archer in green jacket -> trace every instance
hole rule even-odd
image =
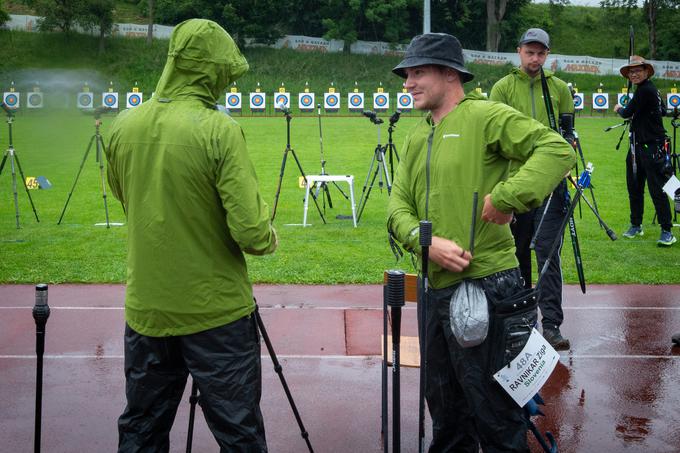
[[[515,211],[522,212],[537,206],[574,164],[575,153],[559,134],[505,105],[484,100],[477,94],[464,95],[463,84],[474,77],[464,66],[461,45],[454,36],[438,33],[430,33],[414,37],[401,63],[392,71],[406,80],[404,86],[413,95],[415,108],[430,112],[408,134],[388,204],[388,230],[410,251],[419,254],[419,222],[428,219],[432,225],[432,242],[429,248],[429,289],[419,305],[419,335],[424,361],[421,377],[433,430],[429,453],[444,452],[477,453],[480,447],[486,452],[528,452],[527,425],[522,410],[491,376],[510,362],[527,342],[536,318],[536,306],[532,302],[501,316],[495,307],[522,293],[523,288],[514,252],[514,242],[508,225]],[[489,331],[476,345],[462,346],[453,335],[450,319],[451,300],[464,278],[481,287],[488,301]],[[469,243],[474,192],[484,204],[475,214],[474,254]],[[521,163],[515,174],[508,178],[509,162]]]
[[[119,420],[120,451],[162,451],[168,443],[168,435],[189,371],[200,389],[202,406],[211,429],[223,451],[266,451],[263,422],[259,407],[261,383],[259,338],[252,312],[255,308],[243,253],[259,255],[274,252],[278,242],[269,218],[269,210],[259,193],[257,179],[240,125],[214,107],[229,84],[248,71],[248,64],[227,32],[213,21],[193,19],[177,25],[170,40],[167,62],[152,99],[135,108],[122,112],[112,126],[107,154],[109,182],[114,194],[124,205],[128,222],[125,359],[127,408]]]
[[[566,181],[561,181],[555,188],[551,196],[539,208],[516,215],[511,227],[515,242],[517,259],[527,288],[532,286],[532,263],[531,242],[535,235],[535,244],[534,248],[538,271],[542,270],[555,241],[560,240],[560,246],[541,279],[539,302],[542,317],[543,335],[556,350],[568,350],[570,346],[569,340],[562,337],[560,330],[564,317],[562,306],[562,272],[560,254],[563,232],[561,228],[568,206]],[[537,28],[530,28],[520,38],[518,49],[520,66],[512,69],[510,73],[501,79],[491,88],[490,100],[501,102],[510,106],[550,128],[551,123],[543,93],[541,71],[546,61],[550,48],[549,36],[544,30]],[[572,95],[567,85],[548,70],[543,71],[552,109],[555,129],[560,131],[568,142],[573,144],[575,140],[573,129],[574,119],[574,107]],[[516,169],[516,164],[512,164],[510,170],[511,175]]]

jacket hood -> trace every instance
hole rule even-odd
[[[229,34],[218,24],[210,20],[198,19],[190,19],[176,26],[170,39],[168,57],[162,74],[156,88],[156,96],[172,100],[191,98],[198,98],[210,105],[214,105],[229,84],[245,74],[249,68],[248,63]]]

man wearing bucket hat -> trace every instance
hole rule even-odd
[[[621,75],[636,85],[635,93],[625,107],[618,104],[613,109],[623,118],[630,119],[630,129],[632,136],[631,145],[626,157],[626,177],[630,210],[630,228],[622,235],[627,238],[644,235],[642,224],[644,209],[644,192],[645,180],[654,205],[661,233],[656,243],[660,246],[670,246],[677,241],[671,232],[672,222],[669,200],[661,189],[669,177],[664,176],[663,168],[666,158],[663,148],[666,134],[662,118],[665,113],[665,106],[657,89],[650,79],[654,72],[654,67],[639,56],[630,56],[629,63],[620,68]]]
[[[199,404],[222,452],[267,452],[263,418],[260,410],[261,382],[260,345],[255,315],[255,308],[244,253],[259,255],[273,252],[278,244],[267,207],[258,191],[256,176],[240,125],[214,107],[227,86],[248,70],[248,64],[229,34],[214,21],[193,19],[177,24],[170,39],[168,57],[154,96],[138,107],[120,113],[112,127],[107,151],[109,180],[114,195],[123,203],[129,223],[124,345],[127,406],[118,421],[120,452],[169,451],[169,434],[190,373],[200,392]]]
[[[521,36],[517,50],[521,65],[512,69],[510,73],[498,81],[492,88],[490,95],[491,100],[504,103],[550,127],[550,122],[544,98],[541,76],[541,70],[550,51],[550,42],[548,33],[539,28],[530,28]],[[538,270],[542,269],[554,242],[558,237],[561,242],[564,233],[560,228],[567,210],[566,199],[567,186],[564,180],[557,185],[550,197],[538,208],[525,213],[516,215],[511,225],[516,247],[516,252],[526,287],[532,287],[532,260],[530,244],[535,234],[535,251]],[[542,317],[543,335],[556,350],[568,350],[570,346],[569,340],[562,337],[560,330],[564,317],[562,306],[562,272],[559,252],[551,261],[542,278],[539,305]],[[573,129],[574,107],[572,95],[567,85],[550,71],[543,70],[554,113],[558,115],[564,137],[573,144],[574,136]],[[516,165],[511,164],[511,173],[516,171]]]
[[[388,230],[409,251],[419,255],[419,222],[424,219],[432,221],[432,241],[429,250],[429,287],[426,311],[419,316],[421,337],[425,354],[425,394],[433,423],[433,437],[429,452],[478,452],[479,446],[486,452],[528,452],[526,435],[527,425],[520,408],[491,376],[512,359],[506,351],[523,347],[531,330],[526,325],[536,321],[536,306],[523,313],[521,338],[503,331],[505,321],[496,321],[494,303],[524,290],[514,251],[514,242],[508,224],[514,211],[522,212],[538,206],[576,161],[574,151],[557,133],[506,105],[487,101],[479,93],[464,94],[463,84],[474,77],[465,67],[460,43],[455,37],[437,32],[416,36],[411,42],[402,61],[392,71],[406,80],[405,86],[413,96],[416,109],[430,112],[408,133],[388,206]],[[464,280],[473,280],[482,286],[489,302],[492,327],[480,345],[465,348],[458,344],[450,328],[449,313],[451,296]],[[510,159],[525,163],[511,178],[506,177]],[[475,209],[475,222],[471,217],[475,191],[484,201],[481,213]],[[474,225],[474,255],[469,241],[471,225]]]

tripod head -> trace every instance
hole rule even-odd
[[[288,108],[286,108],[284,103],[282,101],[277,107],[284,115],[287,119],[291,118],[291,110]]]
[[[380,118],[378,117],[376,113],[370,110],[363,110],[362,115],[366,116],[372,123],[378,125],[383,123],[384,121]]]
[[[12,109],[3,102],[0,102],[0,106],[5,112],[8,117],[8,118],[12,118],[14,115],[14,113]]]
[[[100,119],[102,114],[111,112],[115,109],[105,106],[100,106],[100,107],[93,109],[86,109],[82,110],[83,113],[94,116],[95,120],[99,120]]]
[[[610,126],[604,129],[604,132],[608,132],[619,127],[626,126],[630,123],[630,119],[625,119],[623,122],[612,126]]]
[[[678,110],[678,107],[674,107],[670,116],[671,116],[672,120],[671,119],[671,124],[673,128],[677,128],[680,127],[680,110]]]
[[[389,125],[392,127],[399,121],[401,113],[401,110],[397,109],[389,119]]]

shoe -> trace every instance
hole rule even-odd
[[[633,238],[636,236],[642,236],[644,235],[644,231],[643,231],[641,226],[639,226],[631,225],[627,231],[623,233],[623,237],[629,238]]]
[[[676,242],[677,240],[670,231],[662,230],[660,237],[657,243],[660,246],[670,246]]]
[[[563,338],[558,327],[554,327],[552,326],[548,327],[544,326],[543,331],[543,336],[553,348],[557,351],[570,350],[570,343],[568,339]]]

